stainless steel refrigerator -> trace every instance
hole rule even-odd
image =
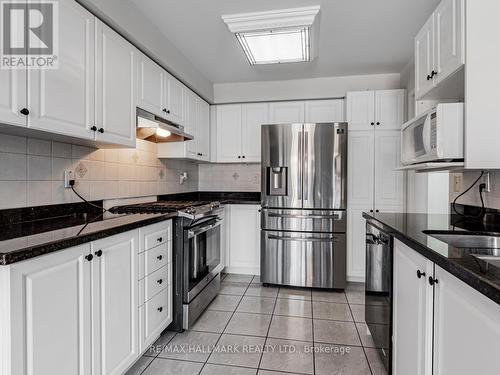
[[[262,179],[261,194],[262,198],[261,229],[261,283],[307,287],[344,289],[346,282],[346,233],[347,161],[347,123],[317,123],[315,124],[289,124],[263,125],[261,132],[262,162]]]

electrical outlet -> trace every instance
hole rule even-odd
[[[74,175],[73,171],[69,170],[65,170],[67,171],[64,171],[64,187],[66,188],[70,188],[73,186],[74,182]]]
[[[457,193],[461,191],[462,180],[462,176],[460,175],[454,175],[453,186],[454,192]]]

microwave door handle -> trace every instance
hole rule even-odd
[[[425,122],[423,128],[422,134],[425,153],[427,155],[430,153],[431,149],[431,121],[431,115],[429,114],[430,115],[426,116]]]

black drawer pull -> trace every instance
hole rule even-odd
[[[163,310],[163,307],[159,307],[157,310],[160,312],[164,311]]]
[[[101,257],[103,253],[102,250],[99,250],[95,252],[95,254],[97,257]]]
[[[89,261],[92,261],[93,259],[93,255],[91,254],[87,254],[89,255],[85,256],[85,259]]]
[[[157,237],[157,242],[160,242],[160,244],[163,240],[162,236],[161,238],[160,236],[158,239]]]
[[[419,271],[421,270],[417,270],[417,276],[419,279],[423,277],[425,277],[426,273],[424,272]]]
[[[157,259],[160,261],[164,258],[162,257],[164,256],[160,255],[156,257],[158,258]]]
[[[433,285],[438,283],[438,279],[432,278],[430,275],[429,278],[429,283],[432,287]]]
[[[158,284],[162,284],[163,282],[163,280],[162,279],[158,279],[157,282]]]

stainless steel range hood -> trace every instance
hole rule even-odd
[[[174,124],[163,118],[153,114],[140,108],[137,108],[137,126],[136,137],[138,138],[156,143],[173,142],[182,142],[190,140],[193,140],[193,136],[184,132],[184,127],[180,125]]]

